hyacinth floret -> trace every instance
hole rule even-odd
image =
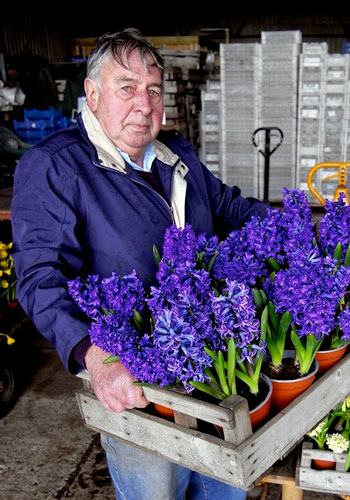
[[[220,243],[217,249],[218,254],[213,267],[213,275],[216,280],[221,280],[227,278],[245,283],[253,286],[262,276],[267,275],[266,263],[262,257],[257,256],[247,240],[248,232],[244,232],[234,229],[224,241]]]
[[[181,316],[177,316],[174,311],[165,309],[159,314],[157,318],[153,335],[155,345],[160,350],[169,370],[173,373],[175,377],[182,382],[187,390],[192,390],[194,387],[189,385],[190,380],[204,382],[207,378],[204,374],[204,369],[212,364],[212,359],[205,352],[202,338],[198,335],[195,326],[187,321]]]
[[[295,251],[289,261],[289,267],[285,270],[280,270],[276,275],[274,281],[265,288],[266,293],[276,306],[276,311],[281,312],[289,311],[292,316],[292,320],[298,327],[297,332],[300,337],[314,333],[317,339],[327,335],[336,327],[336,312],[339,305],[339,301],[343,296],[350,281],[350,269],[343,266],[336,268],[336,261],[329,256],[323,258],[315,248],[306,256],[303,250]]]
[[[349,306],[346,306],[340,313],[338,318],[337,323],[340,328],[342,332],[341,339],[345,341],[349,341],[350,339],[350,310]]]
[[[247,360],[252,363],[252,358],[258,350],[263,351],[265,344],[253,341],[258,341],[261,333],[259,320],[255,318],[256,312],[251,291],[245,284],[232,280],[227,280],[227,286],[224,294],[217,296],[213,293],[211,297],[213,306],[212,307],[216,324],[216,328],[222,339],[226,339],[233,338],[237,347],[241,349],[241,361]]]
[[[68,282],[68,291],[77,304],[90,319],[94,319],[99,317],[103,314],[100,308],[101,304],[100,293],[99,293],[101,281],[100,277],[97,275],[90,275],[84,280],[79,277]]]
[[[283,204],[284,208],[283,213],[283,222],[286,232],[286,237],[284,245],[284,251],[286,255],[292,254],[296,251],[303,251],[307,254],[313,249],[314,245],[315,231],[311,208],[306,196],[305,193],[297,189],[291,189],[283,188]]]
[[[321,250],[333,255],[333,253],[338,243],[341,243],[343,250],[346,251],[350,243],[350,206],[346,204],[345,195],[344,193],[340,193],[338,200],[332,201],[326,200],[324,208],[326,213],[320,220],[319,229],[319,241]]]
[[[184,228],[179,228],[173,225],[166,230],[163,247],[163,254],[162,258],[164,262],[168,263],[173,267],[185,264],[188,262],[195,262],[198,251],[198,240],[190,224],[186,224]]]

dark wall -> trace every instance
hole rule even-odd
[[[257,5],[250,3],[248,7],[232,2],[184,2],[180,0],[175,2],[146,2],[138,4],[133,2],[98,3],[77,5],[78,2],[37,3],[33,6],[10,10],[8,2],[2,10],[0,20],[1,35],[0,42],[0,50],[11,56],[25,50],[31,50],[53,62],[69,59],[69,39],[76,37],[96,37],[108,31],[116,31],[129,26],[138,27],[146,36],[167,35],[183,35],[200,34],[202,28],[221,28],[229,30],[231,41],[244,41],[259,40],[261,31],[299,29],[306,41],[329,41],[330,52],[341,51],[341,41],[350,37],[350,9],[333,6],[327,8],[311,7],[266,6],[263,1]]]

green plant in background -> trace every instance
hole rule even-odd
[[[348,396],[342,403],[335,408],[320,422],[310,431],[305,435],[315,441],[319,449],[327,449],[336,453],[347,453],[344,469],[346,473],[350,468],[350,396]]]

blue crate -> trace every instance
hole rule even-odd
[[[23,110],[24,116],[24,120],[28,119],[30,120],[51,119],[61,118],[62,116],[62,112],[61,108],[57,109],[56,109],[52,107],[47,110],[39,110],[34,108],[32,109],[25,109]]]
[[[46,137],[55,131],[55,123],[53,118],[45,120],[44,119],[38,120],[34,120],[26,119],[22,121],[13,120],[13,124],[15,132],[18,136],[26,142],[33,144],[38,142],[42,139]]]
[[[72,121],[62,115],[62,110],[60,109],[51,108],[47,110],[30,109],[32,110],[24,109],[24,120],[22,121],[13,120],[13,126],[17,135],[26,142],[33,144],[38,142],[54,132],[63,128],[65,128],[72,124]]]

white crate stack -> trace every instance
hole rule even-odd
[[[325,66],[325,59],[327,55],[328,48],[327,43],[303,43],[303,52],[300,57],[299,92],[298,123],[297,166],[297,172],[296,185],[306,193],[311,201],[314,201],[314,197],[308,192],[307,177],[311,168],[317,164],[322,156],[322,145],[323,125],[322,121],[323,109],[325,76],[324,78]],[[315,187],[318,191],[320,187],[319,176],[315,177]]]
[[[349,160],[349,136],[348,132],[349,98],[349,54],[328,54],[328,48],[327,43],[304,43],[301,58],[299,83],[299,96],[297,164],[297,178],[296,185],[305,191],[311,203],[319,203],[308,190],[307,177],[310,169],[318,163],[329,162],[343,162]],[[327,169],[320,170],[313,176],[313,183],[316,190],[325,198],[332,199],[338,182],[337,178],[321,182],[325,178],[333,174],[337,173],[337,169]]]
[[[220,126],[220,99],[221,95],[220,90],[221,85],[219,80],[208,80],[204,88],[201,89],[201,102],[200,125],[200,159],[208,168],[212,173],[221,179],[222,177],[220,157],[220,136],[219,132]]]
[[[262,62],[260,127],[277,127],[282,130],[284,136],[282,145],[270,156],[270,167],[269,200],[281,200],[283,186],[295,186],[296,166],[297,126],[298,91],[299,58],[301,50],[302,36],[301,31],[281,31],[277,32],[261,32],[261,52]],[[265,161],[264,157],[259,153],[259,197],[262,198],[264,186],[263,180]],[[271,150],[278,141],[278,135],[271,139]]]
[[[252,143],[252,134],[259,124],[260,102],[259,86],[261,69],[260,44],[256,43],[237,43],[233,44],[220,44],[220,67],[221,89],[220,114],[221,128],[221,151],[222,181],[231,186],[236,184],[241,188],[243,196],[258,196],[258,161],[257,152]]]

